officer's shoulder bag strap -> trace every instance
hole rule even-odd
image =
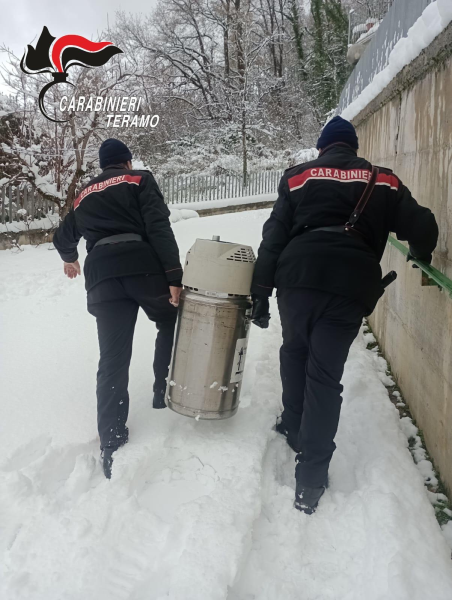
[[[360,217],[366,206],[375,187],[378,175],[379,175],[379,169],[373,165],[371,176],[361,197],[359,201],[345,226],[346,230],[349,228],[354,228],[354,226]]]

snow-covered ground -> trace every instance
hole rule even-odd
[[[276,303],[272,307],[272,322],[267,332],[253,327],[240,409],[235,418],[221,422],[197,422],[168,411],[151,409],[153,326],[141,315],[137,327],[131,371],[130,443],[118,452],[111,481],[104,480],[99,462],[95,414],[95,378],[98,356],[95,320],[86,312],[83,281],[65,279],[57,252],[45,246],[0,252],[0,600],[280,600],[449,600],[452,596],[451,553],[437,524],[420,473],[412,461],[396,410],[388,399],[384,361],[366,348],[366,334],[361,333],[353,346],[344,376],[345,402],[328,489],[315,516],[307,516],[292,509],[294,455],[272,428],[280,407],[278,356],[281,335]],[[183,256],[196,237],[220,236],[224,239],[258,245],[263,223],[270,211],[264,210],[182,221],[173,225]]]

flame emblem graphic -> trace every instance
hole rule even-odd
[[[35,48],[28,44],[20,64],[22,72],[31,75],[46,72],[53,74],[53,81],[49,82],[41,91],[39,95],[39,106],[42,113],[46,118],[54,122],[66,122],[62,120],[53,119],[45,112],[44,101],[45,94],[53,85],[63,82],[70,84],[67,80],[68,75],[67,70],[72,66],[77,65],[89,68],[98,67],[107,63],[113,56],[123,51],[109,41],[99,42],[94,42],[82,36],[76,35],[67,35],[57,38],[52,36],[47,27],[44,27]]]

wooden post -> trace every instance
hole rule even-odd
[[[23,190],[23,207],[26,211],[26,214],[24,220],[28,220],[29,209],[28,204],[28,188],[26,184]]]
[[[35,218],[35,193],[33,187],[31,190],[31,217],[33,221]]]
[[[10,186],[9,189],[9,222],[11,223],[13,219],[12,218],[12,210],[13,212],[12,206],[13,202],[12,201],[12,197],[13,193],[12,186]]]
[[[20,216],[18,215],[18,211],[21,207],[20,196],[20,189],[19,184],[18,187],[16,189],[16,209],[15,220],[18,221],[20,220]]]
[[[5,212],[6,192],[6,186],[3,186],[2,189],[2,199],[1,218],[1,223],[4,224],[5,222]]]

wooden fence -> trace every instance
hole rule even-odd
[[[23,184],[15,185],[11,185],[0,188],[0,224],[22,221],[27,222],[32,220],[45,218],[48,214],[59,214],[55,203],[48,200],[43,197],[29,186]]]
[[[233,198],[239,198],[245,196],[258,196],[264,194],[276,193],[279,181],[282,175],[282,171],[266,171],[248,174],[247,186],[244,185],[242,175],[226,174],[214,176],[178,176],[158,179],[166,203],[177,204],[192,203]],[[47,217],[49,214],[54,215],[58,213],[56,204],[43,198],[38,192],[25,184],[4,186],[0,190],[0,224],[22,221],[26,222]]]

